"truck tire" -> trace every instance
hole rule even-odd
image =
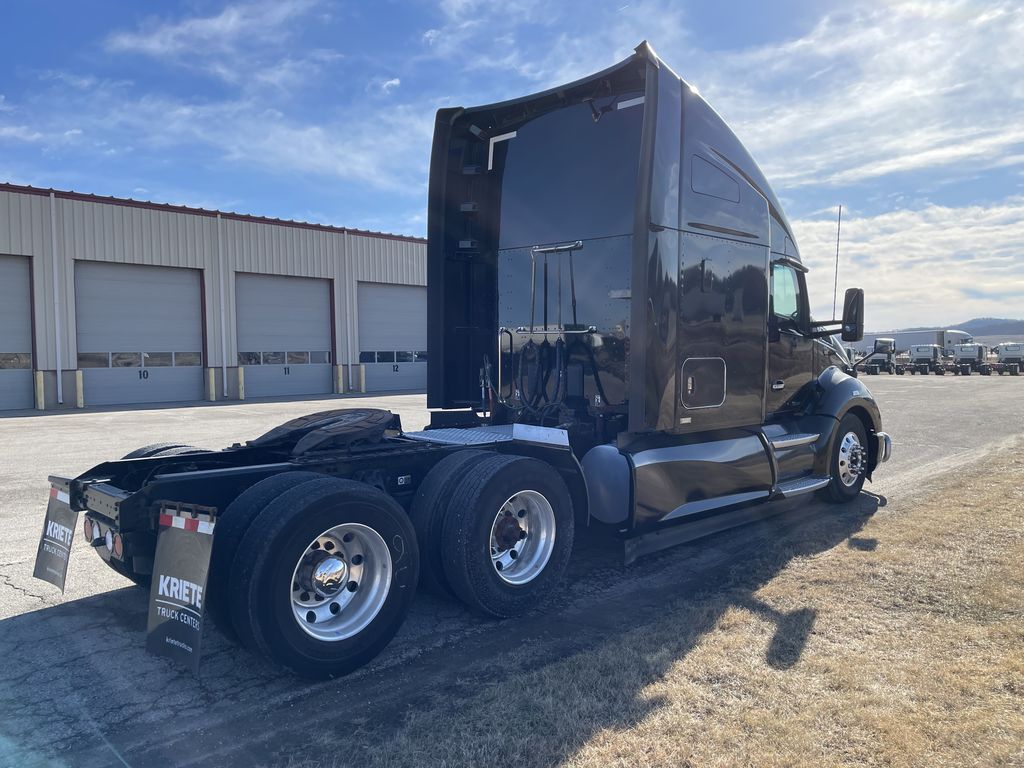
[[[419,565],[415,532],[405,512],[392,497],[369,485],[345,479],[325,478],[300,484],[273,499],[251,523],[236,555],[229,581],[228,598],[233,625],[244,646],[303,676],[320,679],[346,674],[372,659],[388,644],[404,620],[415,594]]]
[[[478,613],[500,618],[517,616],[534,607],[561,579],[571,555],[574,536],[574,520],[572,500],[563,480],[549,464],[532,458],[502,455],[486,459],[468,470],[452,495],[443,524],[442,543],[445,573],[452,590],[465,604]]]
[[[123,460],[155,457],[159,455],[177,455],[169,453],[172,449],[188,449],[188,452],[202,452],[202,450],[194,447],[179,443],[170,442],[168,443],[160,443],[148,445],[134,450],[122,457]]]
[[[443,522],[452,493],[470,468],[485,459],[497,455],[492,452],[468,449],[458,451],[444,458],[430,470],[418,489],[411,506],[410,517],[416,532],[420,555],[420,585],[431,593],[452,598],[454,594],[444,572],[442,548]]]
[[[864,483],[868,459],[867,436],[863,422],[855,414],[846,414],[840,422],[836,431],[829,467],[831,479],[828,485],[820,493],[830,501],[842,503],[851,501],[859,495]]]
[[[324,478],[323,474],[305,471],[283,472],[266,478],[251,486],[234,499],[218,517],[214,529],[213,547],[207,583],[207,610],[220,630],[230,639],[238,640],[231,620],[228,597],[228,584],[233,564],[243,538],[251,523],[268,504],[286,491],[310,481]]]
[[[158,443],[139,448],[122,457],[122,459],[151,458],[162,456],[168,456],[207,452],[206,450],[178,443]],[[151,574],[145,574],[137,573],[125,563],[111,559],[103,561],[112,569],[120,575],[130,580],[138,586],[148,588],[151,581]]]

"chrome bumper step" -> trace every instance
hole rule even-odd
[[[813,492],[822,488],[828,485],[830,481],[830,477],[809,476],[786,481],[779,483],[776,489],[779,494],[784,498],[789,498]]]

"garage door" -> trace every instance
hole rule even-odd
[[[29,408],[33,407],[31,332],[30,264],[27,256],[0,256],[0,410]]]
[[[358,318],[360,362],[365,364],[367,391],[406,390],[424,390],[426,386],[426,358],[427,291],[426,287],[368,283],[360,283],[358,287]]]
[[[322,394],[332,393],[330,281],[321,279],[245,274],[237,274],[236,279],[236,308],[239,363],[244,369],[246,398],[272,396]]]
[[[198,270],[107,263],[75,262],[75,282],[78,366],[83,372],[84,400],[86,405],[145,403],[199,400],[203,398],[202,321],[200,274]]]

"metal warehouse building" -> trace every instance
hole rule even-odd
[[[0,410],[315,395],[355,391],[422,390],[426,383],[426,247],[422,239],[0,183]]]

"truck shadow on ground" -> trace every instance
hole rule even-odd
[[[547,605],[519,619],[497,622],[473,616],[455,603],[421,594],[406,624],[386,652],[365,668],[345,678],[315,684],[296,678],[242,651],[212,629],[204,634],[203,670],[199,678],[143,651],[147,600],[145,590],[128,588],[0,621],[0,763],[19,764],[64,756],[76,765],[107,764],[278,763],[342,754],[335,764],[408,764],[479,762],[488,754],[519,765],[548,764],[570,757],[597,731],[629,729],[662,704],[642,692],[690,652],[730,608],[747,609],[774,626],[764,659],[773,669],[788,670],[799,662],[821,607],[810,605],[780,612],[757,597],[756,592],[795,558],[815,555],[841,544],[871,552],[856,535],[886,499],[866,494],[844,507],[787,502],[764,521],[652,555],[629,567],[622,566],[621,546],[584,529],[566,585]],[[654,659],[629,655],[611,660],[612,671],[581,669],[574,690],[525,689],[507,682],[596,649],[625,632],[656,627],[667,615],[680,616],[680,625],[664,641]],[[438,721],[459,726],[456,745],[437,732]],[[488,723],[484,729],[468,727],[476,718]],[[329,700],[346,701],[345,707],[324,707]],[[523,732],[523,722],[544,724]]]

